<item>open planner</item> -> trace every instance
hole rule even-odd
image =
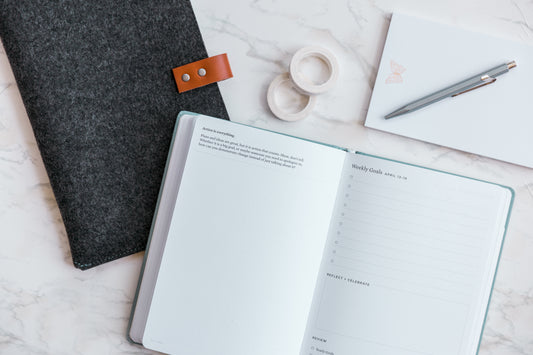
[[[513,190],[499,185],[372,156],[192,113],[181,113],[176,128],[132,313],[128,335],[132,341],[161,352],[183,354],[265,355],[426,354],[475,354],[478,348],[513,198]]]

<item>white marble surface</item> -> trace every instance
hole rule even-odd
[[[409,0],[281,1],[232,1],[192,0],[210,55],[229,52],[235,78],[220,84],[232,120],[435,168],[511,186],[516,192],[515,203],[503,251],[480,351],[480,355],[533,354],[533,170],[364,128],[363,123],[391,13],[399,11],[533,44],[533,1],[466,0],[436,1]],[[127,342],[125,335],[131,305],[142,260],[141,253],[85,271],[79,271],[72,266],[67,238],[37,147],[4,51],[0,50],[0,354],[130,354],[151,352]],[[325,45],[338,56],[342,75],[335,90],[320,97],[314,113],[302,122],[286,123],[275,119],[267,110],[265,95],[267,86],[274,76],[286,70],[292,53],[302,46],[312,44]]]

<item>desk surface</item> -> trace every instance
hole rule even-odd
[[[237,81],[221,83],[221,88],[232,120],[351,148],[374,154],[507,185],[516,191],[516,199],[496,280],[480,351],[481,355],[532,354],[533,348],[533,170],[365,128],[363,124],[391,13],[401,11],[533,44],[533,2],[526,0],[508,2],[492,0],[483,2],[471,0],[428,3],[420,0],[385,1],[353,0],[339,4],[325,0],[307,1],[305,11],[283,2],[252,1],[239,12],[234,6],[230,10],[243,15],[257,11],[268,15],[274,24],[290,21],[339,47],[350,61],[353,86],[343,88],[353,90],[353,99],[345,103],[340,90],[324,96],[321,104],[309,118],[297,123],[285,123],[273,118],[266,107],[266,99],[257,95],[251,101],[234,94]],[[151,353],[126,341],[125,334],[143,255],[137,254],[85,271],[76,270],[72,265],[68,242],[56,203],[4,51],[0,46],[0,224],[1,228],[0,269],[0,352],[8,354],[45,353],[62,354]],[[216,54],[216,41],[226,35],[228,51],[239,52],[264,64],[260,78],[273,77],[287,64],[294,46],[266,41],[241,28],[210,0],[192,0],[210,55]],[[353,18],[353,35],[345,38],[341,33],[328,30],[327,15],[332,21],[343,12]],[[238,60],[232,64],[237,75],[244,68]],[[261,81],[259,90],[265,91],[268,82]]]

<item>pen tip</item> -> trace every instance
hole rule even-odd
[[[384,116],[385,119],[389,119],[397,116],[402,115],[409,112],[410,110],[404,107],[401,108],[388,114]]]

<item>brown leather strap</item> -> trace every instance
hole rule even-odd
[[[233,75],[227,57],[226,53],[204,59],[175,68],[173,70],[174,77],[178,88],[179,93],[180,93],[216,82],[224,80],[233,77]]]

